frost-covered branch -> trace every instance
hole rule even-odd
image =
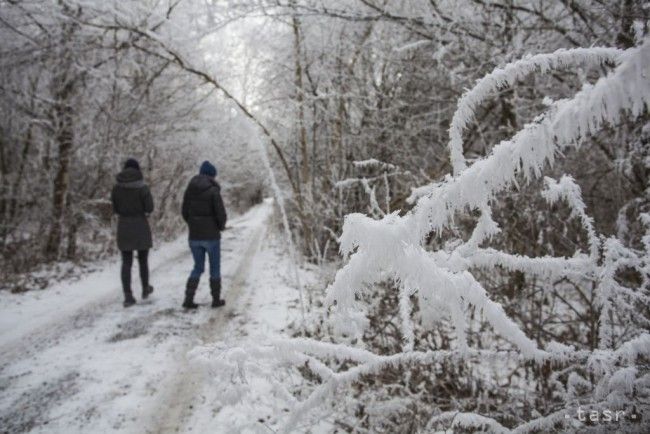
[[[618,61],[623,51],[613,48],[599,48],[579,48],[567,50],[561,49],[553,53],[529,56],[498,69],[480,79],[472,89],[464,94],[459,101],[457,109],[451,122],[449,147],[454,176],[458,174],[467,167],[463,154],[463,146],[462,133],[472,121],[480,104],[499,90],[512,86],[515,82],[536,71],[545,74],[555,70],[580,66],[598,66],[608,62],[612,63]]]

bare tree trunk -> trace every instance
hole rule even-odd
[[[21,152],[21,156],[17,172],[9,192],[10,196],[7,212],[6,222],[12,222],[18,210],[18,201],[17,199],[19,192],[20,185],[23,180],[24,171],[29,153],[33,143],[33,125],[30,124],[27,130],[23,147]]]
[[[57,69],[52,81],[53,89],[53,107],[51,113],[55,130],[55,141],[58,148],[57,157],[57,166],[53,182],[52,203],[52,219],[45,249],[46,258],[50,260],[58,259],[63,233],[64,220],[67,214],[69,192],[70,162],[72,155],[74,137],[73,122],[74,111],[72,105],[72,98],[76,81],[74,77],[74,54],[68,45],[79,24],[69,22],[65,22],[60,36],[61,50],[59,54],[60,58]],[[61,1],[64,11],[72,13],[68,6]],[[80,8],[76,13],[77,17],[81,12]]]
[[[300,163],[299,178],[297,200],[303,233],[303,239],[306,252],[311,245],[312,235],[312,230],[309,219],[306,214],[306,202],[311,200],[312,196],[310,186],[310,160],[305,122],[303,74],[301,60],[301,36],[300,23],[297,17],[293,15],[292,20],[292,25],[294,40],[294,61],[295,71],[294,82],[296,94],[296,100],[298,107],[298,115]]]
[[[67,237],[66,258],[72,261],[76,258],[77,254],[77,236],[79,225],[80,225],[79,216],[75,214],[71,216],[70,221],[70,225],[67,232]]]
[[[308,148],[306,127],[305,126],[303,74],[301,60],[301,39],[300,22],[295,16],[292,19],[292,24],[294,39],[294,54],[295,76],[294,84],[296,91],[296,99],[298,107],[299,123],[299,139],[301,158],[301,168],[300,172],[301,182],[301,189],[306,188],[309,182],[310,173]]]
[[[45,253],[48,259],[57,259],[62,238],[65,211],[68,205],[67,201],[69,186],[69,172],[73,146],[73,111],[70,100],[72,95],[73,83],[70,79],[61,88],[56,97],[54,111],[55,120],[58,124],[56,139],[58,146],[58,165],[53,183],[52,208],[52,221],[45,249]]]
[[[7,204],[8,200],[7,196],[10,195],[10,190],[5,189],[4,187],[0,187],[0,241],[3,245],[6,237],[9,220],[6,215],[7,211]],[[8,182],[5,178],[8,172],[5,155],[5,139],[4,141],[5,134],[0,129],[0,185],[5,186]]]

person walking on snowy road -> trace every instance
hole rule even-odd
[[[145,299],[153,292],[153,288],[149,283],[148,254],[149,250],[152,246],[152,236],[147,217],[154,209],[153,200],[149,188],[144,182],[138,161],[131,158],[124,163],[123,170],[116,175],[116,183],[112,190],[111,199],[114,213],[118,215],[117,236],[117,244],[122,256],[121,278],[124,295],[124,307],[129,307],[136,303],[131,288],[131,271],[133,260],[133,251],[137,251],[142,290],[142,298]]]
[[[194,296],[199,284],[200,277],[204,272],[206,252],[209,258],[210,284],[212,299],[212,307],[219,307],[225,305],[225,301],[221,299],[220,248],[220,234],[225,228],[227,217],[220,191],[220,186],[215,180],[217,173],[217,168],[208,161],[204,161],[200,167],[199,174],[192,178],[184,194],[182,206],[182,215],[189,228],[189,245],[194,261],[194,266],[187,281],[184,301],[182,307],[189,309],[195,309],[199,306],[194,302]]]

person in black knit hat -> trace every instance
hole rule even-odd
[[[220,191],[220,186],[215,180],[217,173],[216,167],[208,161],[204,161],[200,167],[199,174],[192,178],[184,194],[182,206],[182,215],[189,228],[189,245],[194,261],[194,267],[190,274],[186,286],[183,307],[189,309],[195,309],[199,306],[194,301],[194,296],[199,284],[200,277],[204,272],[206,252],[209,258],[210,272],[210,284],[212,299],[212,307],[219,307],[225,305],[225,301],[221,299],[220,248],[220,234],[225,228],[227,217]]]
[[[147,217],[153,211],[154,207],[152,196],[148,187],[144,182],[140,166],[137,160],[130,158],[124,164],[123,170],[116,175],[116,183],[112,189],[111,199],[114,213],[118,215],[117,236],[117,244],[122,256],[121,278],[124,295],[124,307],[129,307],[136,303],[131,287],[131,271],[133,260],[133,252],[137,251],[142,290],[142,298],[145,299],[153,292],[153,288],[149,283],[148,254],[149,250],[152,246],[152,236]]]

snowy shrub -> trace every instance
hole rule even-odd
[[[615,430],[648,432],[648,418],[650,335],[646,316],[649,299],[650,257],[650,217],[645,213],[646,235],[640,248],[628,247],[618,239],[598,234],[575,181],[568,174],[557,180],[545,177],[542,197],[551,204],[562,201],[586,235],[587,251],[578,248],[571,257],[552,256],[530,257],[484,246],[503,229],[494,220],[491,212],[497,196],[516,185],[517,179],[536,180],[567,148],[580,146],[586,138],[608,125],[644,115],[650,105],[650,39],[640,46],[626,50],[595,48],[567,50],[525,58],[487,75],[462,97],[451,125],[449,144],[454,173],[443,180],[413,190],[410,200],[415,206],[405,215],[371,206],[375,219],[361,214],[346,215],[339,247],[347,262],[328,289],[325,303],[331,307],[333,323],[349,343],[341,344],[302,338],[270,342],[244,349],[238,348],[222,351],[218,362],[233,380],[222,387],[247,384],[247,375],[277,376],[279,367],[294,366],[315,385],[308,391],[277,384],[283,400],[292,408],[283,424],[283,433],[305,429],[318,408],[332,408],[350,401],[343,398],[351,386],[358,382],[394,371],[408,379],[415,367],[430,367],[428,374],[434,377],[442,364],[489,369],[499,363],[503,369],[527,365],[543,372],[553,406],[531,410],[528,420],[497,421],[487,409],[484,413],[434,411],[427,423],[416,427],[425,431],[447,427],[456,431],[545,432],[556,430],[605,430],[613,412],[624,412],[627,417],[616,422]],[[552,340],[543,346],[520,327],[488,293],[476,275],[499,267],[536,279],[544,292],[565,279],[593,284],[589,293],[597,312],[597,347],[581,348]],[[616,69],[593,84],[587,84],[572,98],[549,102],[547,111],[510,138],[497,144],[487,156],[468,165],[463,155],[462,133],[485,98],[530,73],[615,62]],[[393,288],[402,347],[393,353],[379,354],[363,349],[363,337],[369,326],[366,303],[376,287],[386,282]],[[449,238],[442,249],[426,250],[428,238],[453,227],[455,216],[472,213],[478,217],[469,239]],[[452,343],[446,350],[420,350],[414,330],[442,328],[441,317],[450,322]],[[480,314],[496,336],[484,329],[480,333],[486,344],[472,345],[467,337],[471,331],[469,312]],[[409,406],[408,402],[398,397],[382,402],[385,419]],[[621,272],[641,276],[637,286],[626,286],[635,279],[621,279]],[[426,399],[414,392],[411,399]]]

